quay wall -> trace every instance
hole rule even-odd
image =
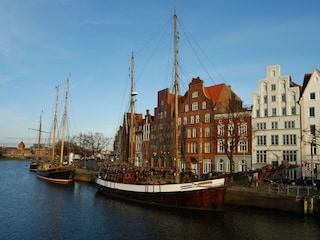
[[[302,194],[293,194],[274,192],[270,191],[270,188],[255,188],[233,187],[228,187],[226,192],[225,199],[225,204],[228,205],[239,206],[254,207],[273,210],[284,211],[302,214],[309,215],[315,215],[320,216],[319,207],[320,209],[320,196],[316,194],[310,194],[306,195]]]
[[[90,170],[80,169],[76,169],[75,172],[74,180],[78,181],[89,182],[90,182],[94,183],[95,181],[95,177],[98,173],[98,171]]]

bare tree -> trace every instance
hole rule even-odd
[[[239,112],[233,112],[218,114],[215,115],[216,123],[217,128],[216,141],[218,145],[217,147],[220,151],[220,153],[224,153],[227,157],[229,161],[230,165],[230,170],[229,170],[231,174],[235,172],[235,159],[234,159],[236,155],[242,155],[242,152],[248,152],[249,148],[249,139],[251,136],[251,129],[250,112],[244,109]],[[231,179],[232,182],[232,176]]]
[[[109,138],[103,137],[105,136],[101,133],[97,132],[95,133],[90,132],[88,133],[81,133],[77,136],[75,136],[74,140],[77,144],[79,146],[80,152],[86,156],[90,155],[96,158],[98,155],[100,153],[107,150],[107,147],[110,143],[111,139]]]

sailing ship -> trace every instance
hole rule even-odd
[[[133,139],[134,133],[133,128],[134,104],[135,100],[134,97],[137,93],[133,91],[133,77],[134,57],[132,53],[131,82],[131,102],[130,107],[131,113],[130,122],[130,149],[129,164],[115,162],[108,164],[106,168],[102,169],[96,179],[96,183],[98,192],[114,197],[138,203],[146,204],[154,206],[184,209],[203,210],[222,210],[224,205],[224,198],[226,189],[224,177],[180,183],[178,135],[178,78],[177,43],[178,39],[176,25],[176,13],[174,10],[174,44],[175,60],[174,64],[175,74],[174,84],[175,94],[175,106],[174,117],[175,121],[174,138],[175,146],[174,144],[175,158],[175,182],[161,181],[149,181],[145,173],[145,169],[138,169],[133,167]]]
[[[50,182],[67,184],[73,182],[74,174],[74,170],[73,166],[63,165],[64,149],[64,135],[66,124],[67,107],[68,91],[68,85],[69,81],[67,78],[66,83],[66,91],[64,107],[63,120],[62,132],[61,141],[61,146],[60,159],[59,163],[56,163],[55,158],[56,157],[55,152],[57,124],[57,118],[58,100],[59,86],[56,87],[56,106],[54,115],[53,134],[52,144],[51,161],[47,162],[44,162],[40,164],[37,170],[37,177],[46,181]]]

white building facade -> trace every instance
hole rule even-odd
[[[302,95],[300,99],[301,111],[301,129],[302,139],[301,143],[302,159],[302,177],[312,177],[314,181],[314,179],[318,179],[319,175],[320,163],[320,155],[319,157],[320,149],[320,84],[320,72],[317,68],[310,74],[306,74],[304,79]]]
[[[291,164],[295,164],[301,166],[301,148],[300,113],[300,107],[299,102],[301,86],[293,83],[290,76],[281,76],[279,64],[267,67],[266,78],[259,79],[259,91],[252,94],[252,169],[258,169],[268,164],[270,164],[275,167],[279,166],[284,159]],[[290,170],[287,170],[286,175],[291,179],[296,179],[301,177],[301,167]]]

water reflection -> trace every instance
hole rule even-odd
[[[152,208],[112,199],[97,193],[95,186],[87,183],[77,182],[71,185],[63,185],[51,184],[36,178],[36,174],[27,170],[26,162],[16,161],[0,161],[0,205],[0,227],[1,239],[98,239],[242,239],[250,240],[255,239],[306,239],[310,240],[319,239],[320,234],[318,218],[285,213],[240,207],[227,207],[224,212],[205,212],[177,211]]]

